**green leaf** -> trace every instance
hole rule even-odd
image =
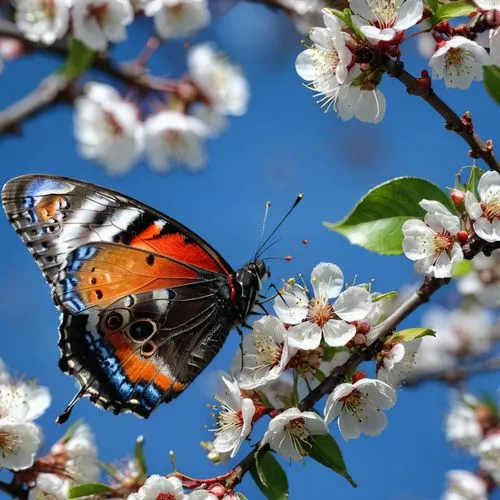
[[[75,79],[84,73],[92,63],[95,57],[96,53],[82,42],[74,38],[73,38],[71,42],[68,58],[60,69],[60,71],[66,75],[70,79]]]
[[[68,498],[71,499],[78,498],[90,495],[107,494],[113,494],[115,493],[113,489],[107,485],[100,483],[88,483],[72,486],[70,489]]]
[[[403,236],[401,228],[406,220],[414,218],[423,219],[425,212],[418,204],[423,199],[436,200],[444,204],[451,212],[455,213],[454,205],[448,195],[436,185],[424,179],[411,177],[402,177],[393,179],[370,190],[356,205],[349,215],[338,223],[323,222],[326,227],[343,235],[352,243],[379,254],[394,255],[402,254],[402,242]]]
[[[255,454],[255,459],[250,471],[255,482],[263,494],[270,500],[285,500],[289,498],[288,489],[288,482],[286,473],[270,451],[262,453],[258,450]]]
[[[425,336],[435,336],[435,331],[431,329],[427,328],[410,328],[396,332],[388,338],[389,341],[400,342],[409,342]]]
[[[374,296],[372,296],[372,301],[373,303],[377,302],[381,300],[388,299],[392,299],[397,298],[398,294],[396,291],[392,291]]]
[[[314,374],[315,378],[320,382],[322,382],[325,380],[326,376],[320,369],[317,369]]]
[[[118,472],[118,469],[113,465],[112,464],[108,464],[99,460],[96,461],[96,462],[98,466],[110,476],[110,477],[114,478]]]
[[[348,350],[348,349],[344,347],[334,347],[326,345],[324,345],[323,348],[324,349],[323,354],[323,361],[327,362],[332,360],[335,355],[341,352],[349,351]]]
[[[486,171],[474,165],[471,168],[469,179],[466,186],[468,191],[470,191],[475,194],[477,194],[477,188],[479,181],[481,177],[485,172]]]
[[[312,446],[309,452],[309,456],[318,462],[339,474],[347,480],[353,487],[357,487],[357,485],[348,473],[340,448],[332,435],[317,435],[315,436],[311,436]]]
[[[137,437],[135,446],[135,450],[134,454],[137,461],[143,474],[144,478],[147,476],[147,465],[144,453],[144,443],[145,441],[143,435]]]
[[[492,98],[496,103],[496,104],[500,104],[500,67],[492,65],[490,66],[483,66],[483,83],[487,91]]]
[[[234,492],[234,495],[237,500],[247,500],[247,498],[243,493],[239,492]]]
[[[439,5],[438,0],[427,0],[427,4],[428,6],[431,10],[433,14],[436,13],[437,10]]]
[[[434,16],[431,21],[432,24],[436,24],[442,21],[458,17],[463,17],[467,16],[473,12],[477,10],[477,6],[471,2],[464,0],[459,0],[453,2],[439,5]]]
[[[457,278],[462,277],[468,274],[473,271],[474,267],[474,266],[471,260],[460,260],[462,261],[455,262],[452,268],[452,278]]]
[[[361,32],[357,26],[352,20],[352,14],[350,9],[346,8],[342,11],[332,8],[328,8],[327,10],[338,18],[360,38],[364,39],[365,37]]]

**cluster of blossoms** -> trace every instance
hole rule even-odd
[[[456,211],[453,213],[439,201],[423,200],[419,204],[426,212],[424,220],[416,219],[408,219],[403,226],[403,251],[408,258],[414,261],[416,271],[437,278],[446,278],[451,277],[454,266],[463,259],[463,253],[462,246],[474,237],[489,243],[494,243],[500,241],[500,174],[494,171],[490,171],[483,174],[479,180],[476,192],[456,190],[452,190],[451,197],[454,202]]]
[[[34,459],[42,440],[41,428],[33,422],[43,414],[50,404],[50,393],[46,388],[29,381],[17,380],[11,377],[2,361],[0,359],[0,466],[16,471],[29,468],[33,465]]]
[[[264,415],[271,415],[271,421],[261,442],[285,457],[297,461],[308,454],[314,442],[314,436],[328,434],[328,425],[336,419],[341,435],[346,439],[358,438],[362,433],[371,436],[380,434],[388,424],[384,411],[396,403],[396,388],[411,370],[420,339],[410,342],[394,337],[387,340],[377,358],[377,378],[368,378],[364,372],[358,371],[348,376],[328,396],[322,417],[313,411],[302,411],[298,406],[299,398],[348,360],[353,353],[367,348],[376,339],[371,336],[372,328],[385,318],[393,306],[393,298],[371,293],[368,285],[353,285],[344,287],[344,275],[336,264],[322,262],[311,273],[312,293],[294,280],[288,281],[273,303],[276,316],[267,315],[253,323],[253,332],[244,338],[242,348],[238,350],[232,365],[232,375],[222,374],[222,389],[216,397],[220,405],[217,415],[217,426],[211,454],[219,462],[225,458],[234,457],[244,440],[250,435],[254,423]]]
[[[154,22],[158,35],[163,39],[187,36],[209,24],[211,18],[207,0],[144,0],[136,2],[124,0],[16,0],[16,24],[28,39],[49,45],[64,37],[69,33],[92,49],[100,51],[105,50],[109,43],[123,42],[127,37],[126,27],[131,24],[136,14],[143,14],[149,17],[154,17]]]
[[[415,374],[420,375],[443,371],[451,368],[460,363],[466,363],[473,359],[480,358],[490,351],[498,337],[498,333],[495,333],[495,318],[492,312],[477,305],[473,305],[466,308],[459,308],[450,310],[436,306],[422,314],[422,325],[437,332],[436,338],[423,339],[416,361]]]
[[[0,467],[13,471],[17,482],[26,484],[29,488],[28,500],[37,500],[41,498],[50,498],[54,500],[65,500],[68,496],[69,487],[73,483],[95,482],[99,476],[99,469],[97,465],[97,452],[92,434],[86,425],[80,425],[52,446],[49,453],[42,457],[36,457],[43,440],[41,428],[33,422],[42,415],[52,402],[48,388],[37,385],[34,381],[17,380],[10,375],[0,359]]]
[[[164,498],[170,500],[218,500],[216,499],[230,500],[237,499],[234,495],[221,494],[217,485],[212,489],[213,493],[208,489],[201,488],[195,490],[188,494],[185,493],[182,481],[176,477],[164,477],[156,474],[148,477],[143,486],[135,493],[128,496],[128,500],[155,500]]]
[[[98,83],[85,84],[83,95],[75,99],[75,132],[81,154],[104,165],[109,173],[113,174],[126,172],[144,150],[155,170],[165,172],[171,168],[172,162],[184,165],[191,170],[197,170],[204,166],[205,160],[203,145],[205,139],[215,135],[225,128],[225,115],[239,116],[245,113],[249,96],[248,83],[239,68],[229,62],[223,54],[218,54],[210,43],[193,46],[188,53],[188,75],[180,82],[175,84],[170,90],[166,104],[144,118],[140,104],[123,98],[113,87]]]
[[[487,500],[489,491],[500,485],[500,416],[497,406],[488,399],[480,400],[470,394],[464,393],[454,401],[446,420],[446,437],[455,447],[466,451],[479,460],[477,473],[461,470],[449,471],[448,478],[449,486],[442,498],[446,500],[466,500],[470,498],[477,500]]]
[[[351,15],[347,18],[340,13],[329,9],[323,9],[323,20],[325,27],[315,27],[308,33],[313,44],[297,56],[296,71],[326,109],[333,107],[342,120],[357,119],[363,122],[378,123],[383,119],[387,102],[379,87],[384,71],[384,58],[376,55],[381,54],[399,59],[401,44],[406,41],[406,31],[429,18],[431,13],[422,0],[408,0],[400,2],[371,2],[367,0],[354,0],[349,3]],[[448,88],[467,89],[474,80],[483,80],[483,66],[500,65],[500,17],[493,14],[490,24],[493,28],[477,42],[475,32],[452,27],[446,20],[417,34],[431,39],[431,46],[427,53],[433,79],[443,79]],[[478,11],[496,11],[500,6],[493,2],[477,0]],[[432,81],[425,70],[420,84],[430,87]]]

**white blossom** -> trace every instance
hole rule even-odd
[[[268,315],[254,322],[252,326],[252,333],[244,337],[242,349],[238,349],[233,365],[235,372],[239,372],[237,378],[240,387],[244,389],[253,389],[263,385],[270,381],[277,379],[286,367],[288,362],[296,353],[297,349],[289,345],[287,332],[282,323],[275,317]],[[243,349],[243,358],[241,351]]]
[[[293,377],[288,373],[286,372],[277,379],[270,381],[263,386],[259,388],[259,392],[263,393],[273,408],[287,408],[293,406],[293,400],[294,386]],[[299,397],[301,396],[300,387],[299,385]]]
[[[53,44],[56,40],[62,38],[67,32],[69,25],[69,0],[17,0],[15,4],[16,10],[15,18],[17,26],[27,39],[49,45]]]
[[[424,221],[417,219],[409,219],[403,224],[402,229],[404,238],[402,244],[403,251],[410,260],[416,261],[415,268],[418,272],[425,273],[438,278],[451,277],[452,268],[455,263],[463,259],[463,250],[455,238],[460,229],[460,222],[457,216],[452,214],[444,205],[436,201],[422,200],[419,205],[427,211]]]
[[[226,117],[222,114],[210,106],[198,103],[193,107],[191,112],[193,116],[199,119],[207,126],[209,135],[210,137],[214,137],[228,128],[228,121]]]
[[[457,283],[457,287],[460,292],[465,295],[473,295],[480,303],[490,307],[496,307],[500,306],[500,250],[494,250],[489,257],[482,254],[476,255],[472,260],[473,269],[467,274],[459,279]]]
[[[74,4],[72,10],[72,18],[73,34],[75,38],[81,41],[93,50],[102,51],[106,49],[109,42],[120,42],[126,40],[127,36],[125,27],[133,21],[134,13],[130,0],[74,0]]]
[[[488,242],[495,242],[500,241],[500,174],[495,171],[488,171],[482,175],[478,183],[477,189],[479,197],[479,202],[471,191],[467,191],[465,195],[465,205],[468,213],[473,222],[474,230],[479,237]]]
[[[483,77],[483,66],[491,63],[489,56],[485,49],[476,42],[462,36],[455,36],[442,44],[434,54],[429,61],[432,71],[432,79],[444,79],[446,87],[451,88],[467,89],[471,85],[472,81],[481,81]]]
[[[387,352],[383,353],[383,360],[377,372],[377,378],[391,386],[396,387],[402,383],[411,373],[414,369],[416,364],[416,358],[417,352],[423,339],[419,338],[412,341],[406,342],[397,342]]]
[[[218,500],[218,497],[206,490],[202,489],[197,489],[199,490],[192,491],[188,496],[189,500]]]
[[[187,36],[206,26],[210,23],[211,17],[208,5],[207,0],[142,0],[141,4],[144,9],[145,15],[150,17],[154,16],[154,22],[156,31],[160,37],[164,39],[182,37]]]
[[[235,456],[245,438],[250,434],[252,427],[252,420],[255,413],[255,406],[252,400],[249,398],[242,397],[240,388],[237,382],[226,374],[222,374],[221,378],[222,386],[222,390],[215,396],[221,407],[218,416],[218,427],[215,431],[216,437],[213,443],[214,449],[219,452],[231,452],[231,458]]]
[[[13,384],[13,390],[21,396],[27,403],[27,412],[24,417],[24,421],[32,421],[38,419],[47,409],[51,403],[51,396],[48,388],[44,386],[39,386],[35,381],[21,381]]]
[[[35,486],[29,490],[28,496],[28,500],[67,500],[69,496],[69,481],[66,480],[53,473],[41,473],[36,476]]]
[[[350,7],[354,15],[352,16],[353,20],[358,26],[361,32],[371,41],[375,43],[382,41],[387,42],[393,40],[396,35],[412,27],[422,18],[423,10],[423,4],[422,0],[351,0]]]
[[[230,62],[224,54],[218,53],[210,42],[193,46],[188,53],[187,63],[192,80],[207,99],[214,110],[223,115],[231,115],[242,116],[246,111],[250,93],[248,83],[240,68]]]
[[[325,410],[325,419],[328,424],[338,417],[338,426],[341,434],[345,440],[358,438],[361,433],[371,436],[379,435],[387,425],[387,418],[382,410],[391,408],[396,403],[396,392],[392,387],[382,381],[363,378],[354,383],[343,383],[337,386],[327,399]]]
[[[328,428],[324,421],[320,416],[313,412],[302,412],[297,408],[289,408],[272,419],[266,432],[261,442],[261,446],[268,444],[275,451],[284,457],[292,460],[297,461],[305,456],[310,446],[310,436],[317,435],[324,435],[328,434]]]
[[[452,470],[446,474],[448,482],[448,488],[441,498],[441,500],[488,500],[488,494],[487,487],[484,481],[472,472],[463,470]]]
[[[500,0],[474,0],[474,3],[481,9],[486,11],[493,10],[500,10]]]
[[[309,298],[304,289],[295,283],[286,286],[283,292],[275,299],[274,308],[279,318],[285,323],[294,326],[288,327],[289,344],[300,349],[315,349],[320,345],[322,336],[329,346],[343,346],[356,335],[356,327],[348,322],[361,320],[366,317],[372,307],[372,300],[369,292],[363,286],[351,286],[342,292],[344,277],[339,267],[334,264],[324,262],[315,266],[311,274],[311,281],[314,292],[314,298]],[[331,298],[336,298],[334,304],[329,303]]]
[[[122,99],[116,90],[108,85],[92,82],[85,85],[83,95],[76,99],[75,106],[74,126],[80,152],[85,158],[93,159],[103,165],[111,175],[127,172],[143,149],[143,133],[142,126],[138,118],[138,111],[134,105]]]
[[[145,148],[153,166],[157,171],[166,172],[171,169],[171,161],[175,161],[184,165],[194,171],[203,167],[205,160],[202,144],[203,139],[208,136],[209,132],[205,124],[197,118],[173,111],[162,111],[149,117],[145,123]]]
[[[465,449],[473,454],[477,454],[479,446],[483,437],[483,433],[474,408],[463,399],[455,401],[449,413],[446,418],[445,433],[446,431],[446,439],[452,443],[455,447]]]
[[[154,474],[148,477],[144,485],[139,489],[137,493],[133,493],[128,496],[128,500],[156,500],[159,498],[167,498],[170,500],[185,500],[189,497],[184,493],[182,483],[178,478],[174,477],[167,478],[156,474]]]
[[[491,475],[497,484],[500,484],[500,434],[495,433],[486,437],[481,443],[479,447],[480,464],[480,468]]]
[[[491,64],[498,66],[500,66],[500,27],[495,28],[489,31],[489,46],[490,52],[489,52],[491,60]],[[500,1],[499,3],[499,11],[500,9]]]
[[[366,123],[377,123],[381,121],[385,114],[386,101],[384,95],[373,83],[360,81],[362,73],[358,65],[352,65],[352,54],[347,45],[349,35],[341,31],[342,27],[338,18],[327,9],[322,11],[325,28],[317,27],[311,30],[310,35],[313,45],[299,54],[296,60],[296,70],[300,77],[309,83],[308,85],[320,98],[319,103],[327,110],[332,106],[343,121],[355,118]]]
[[[336,96],[336,109],[340,118],[345,121],[355,118],[362,122],[377,124],[385,117],[386,101],[384,94],[380,91],[378,87],[372,88],[365,88],[361,86],[349,84],[341,86]]]
[[[25,469],[32,466],[34,461],[35,455],[41,442],[41,433],[38,427],[34,423],[11,420],[8,416],[0,418],[0,468],[5,468],[15,470]],[[1,408],[2,413],[5,408]]]
[[[310,86],[320,94],[328,94],[335,91],[338,87],[346,82],[348,73],[348,67],[352,60],[352,54],[346,45],[345,39],[341,31],[341,25],[337,17],[327,10],[323,10],[323,18],[326,28],[316,27],[309,32],[313,45],[300,53],[297,58],[295,64],[296,70],[301,78],[310,83]]]
[[[489,350],[492,344],[492,317],[484,308],[476,307],[466,310],[460,309],[450,310],[439,307],[435,307],[426,311],[422,317],[422,325],[436,331],[436,337],[426,337],[422,339],[422,343],[417,355],[417,371],[426,373],[443,370],[454,365],[458,356],[477,356],[483,354]]]
[[[62,451],[65,455],[66,462],[65,465],[65,471],[72,481],[79,483],[96,482],[100,475],[100,471],[97,458],[97,447],[95,442],[95,438],[89,426],[81,423],[70,438],[62,443],[57,443],[50,452],[55,453]],[[62,448],[58,447],[62,444]]]
[[[23,469],[30,467],[33,463],[35,455],[41,442],[41,433],[38,427],[33,423],[27,419],[30,412],[30,405],[24,393],[16,391],[15,387],[5,386],[0,386],[0,467],[16,470]]]
[[[417,39],[417,47],[419,52],[421,56],[428,60],[435,53],[436,49],[436,41],[431,33],[425,32],[419,35]]]

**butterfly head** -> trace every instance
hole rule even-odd
[[[257,301],[260,290],[262,286],[262,282],[270,277],[270,272],[263,260],[255,260],[243,266],[236,272],[235,281],[238,292],[236,296],[237,307],[240,312],[240,316],[243,323],[249,315]]]

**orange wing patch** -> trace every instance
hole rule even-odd
[[[202,247],[198,243],[187,241],[185,236],[181,233],[171,233],[161,235],[162,226],[154,222],[137,236],[130,241],[129,245],[138,248],[149,250],[153,249],[160,254],[173,258],[212,272],[228,274],[230,273]]]
[[[135,248],[112,244],[100,243],[91,246],[96,250],[95,255],[83,261],[73,275],[73,284],[71,292],[78,294],[85,307],[97,306],[101,308],[105,307],[114,301],[127,295],[140,293],[183,285],[197,281],[200,277],[195,270],[163,257]]]
[[[160,371],[153,361],[144,359],[137,353],[123,332],[116,332],[114,333],[106,334],[105,338],[115,349],[115,355],[121,367],[129,382],[133,384],[141,382],[153,383],[165,391],[172,390],[176,392],[181,392],[187,385],[174,380],[170,377]]]

